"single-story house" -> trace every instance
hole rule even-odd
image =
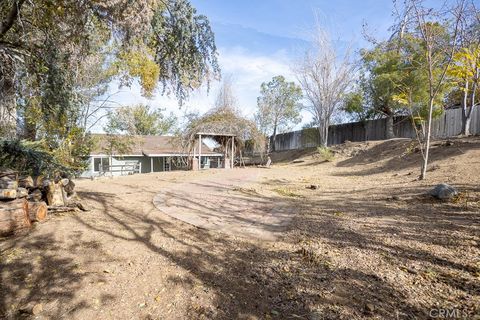
[[[168,136],[136,136],[132,138],[132,142],[129,146],[128,151],[124,154],[107,152],[109,143],[107,135],[103,134],[94,134],[95,146],[90,153],[88,170],[82,173],[81,177],[90,177],[106,175],[124,175],[136,173],[146,173],[176,170],[187,170],[187,156],[194,156],[198,167],[198,154],[188,154],[174,144],[174,137]],[[224,168],[225,154],[213,150],[202,141],[200,165],[200,169],[217,168]]]

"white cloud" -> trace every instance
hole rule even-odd
[[[259,93],[261,83],[270,80],[274,76],[279,75],[283,75],[290,80],[295,80],[290,70],[290,59],[284,51],[279,51],[273,55],[269,56],[251,54],[241,47],[236,47],[230,49],[224,48],[220,49],[220,63],[223,74],[232,76],[233,80],[235,93],[238,99],[239,106],[246,116],[253,115],[256,107],[256,100]],[[213,102],[218,84],[212,92],[211,98],[211,102]]]
[[[219,62],[223,74],[233,76],[234,92],[238,100],[238,106],[245,116],[253,118],[256,106],[256,101],[259,94],[261,83],[269,80],[276,75],[284,75],[288,81],[295,81],[295,77],[291,70],[291,59],[284,50],[277,51],[275,54],[269,56],[250,53],[242,47],[236,47],[232,48],[219,48]],[[121,88],[119,93],[112,97],[113,100],[122,105],[126,105],[140,103],[148,104],[155,108],[165,108],[167,112],[172,112],[181,116],[186,109],[197,110],[202,113],[207,111],[213,106],[220,82],[211,83],[210,92],[204,87],[192,93],[190,98],[180,107],[177,100],[172,96],[163,95],[159,92],[151,99],[144,98],[141,94],[140,86],[136,83],[129,87],[125,87]],[[114,82],[111,86],[111,92],[118,91],[118,83]],[[97,126],[94,131],[101,131],[101,126]],[[307,118],[304,122],[308,122]]]

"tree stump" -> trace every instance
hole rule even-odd
[[[9,200],[16,199],[17,197],[17,190],[15,189],[0,189],[0,200]]]
[[[45,220],[48,212],[47,205],[46,203],[42,201],[43,202],[29,202],[28,205],[28,212],[29,218],[31,222],[39,222]]]
[[[17,198],[24,198],[28,196],[28,190],[26,188],[20,187],[16,189],[17,193]]]
[[[13,201],[5,202],[0,202],[0,235],[4,236],[9,235],[18,231],[27,229],[31,227],[30,219],[28,213],[28,202],[24,199],[18,199]]]
[[[47,204],[50,206],[63,206],[65,205],[64,201],[63,190],[61,184],[54,183],[53,181],[45,180],[43,183],[46,196]]]
[[[0,171],[0,199],[14,199],[16,196],[12,198],[12,192],[8,191],[1,191],[2,189],[5,190],[16,190],[18,187],[17,177],[17,173],[11,170],[8,170],[4,171]]]

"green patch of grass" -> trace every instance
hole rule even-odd
[[[424,278],[432,280],[434,280],[438,278],[438,273],[434,270],[430,268],[427,268],[423,273]]]
[[[8,263],[22,256],[25,252],[26,251],[20,248],[14,248],[5,251],[0,254],[0,261],[2,261]]]
[[[344,212],[340,211],[336,211],[332,214],[334,214],[334,216],[339,217],[343,217],[345,215]]]
[[[318,154],[322,160],[329,162],[333,161],[334,157],[334,154],[332,150],[327,147],[321,146],[322,147],[318,147],[317,150]]]
[[[233,191],[239,192],[248,195],[253,195],[257,196],[258,194],[258,192],[253,188],[248,188],[236,187],[232,189],[234,190]]]
[[[296,198],[303,198],[303,196],[295,193],[289,189],[287,188],[276,188],[272,190],[282,196]]]

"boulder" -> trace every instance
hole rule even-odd
[[[452,198],[458,194],[458,191],[453,187],[447,184],[442,183],[437,185],[430,191],[430,195],[442,200],[447,200]]]

